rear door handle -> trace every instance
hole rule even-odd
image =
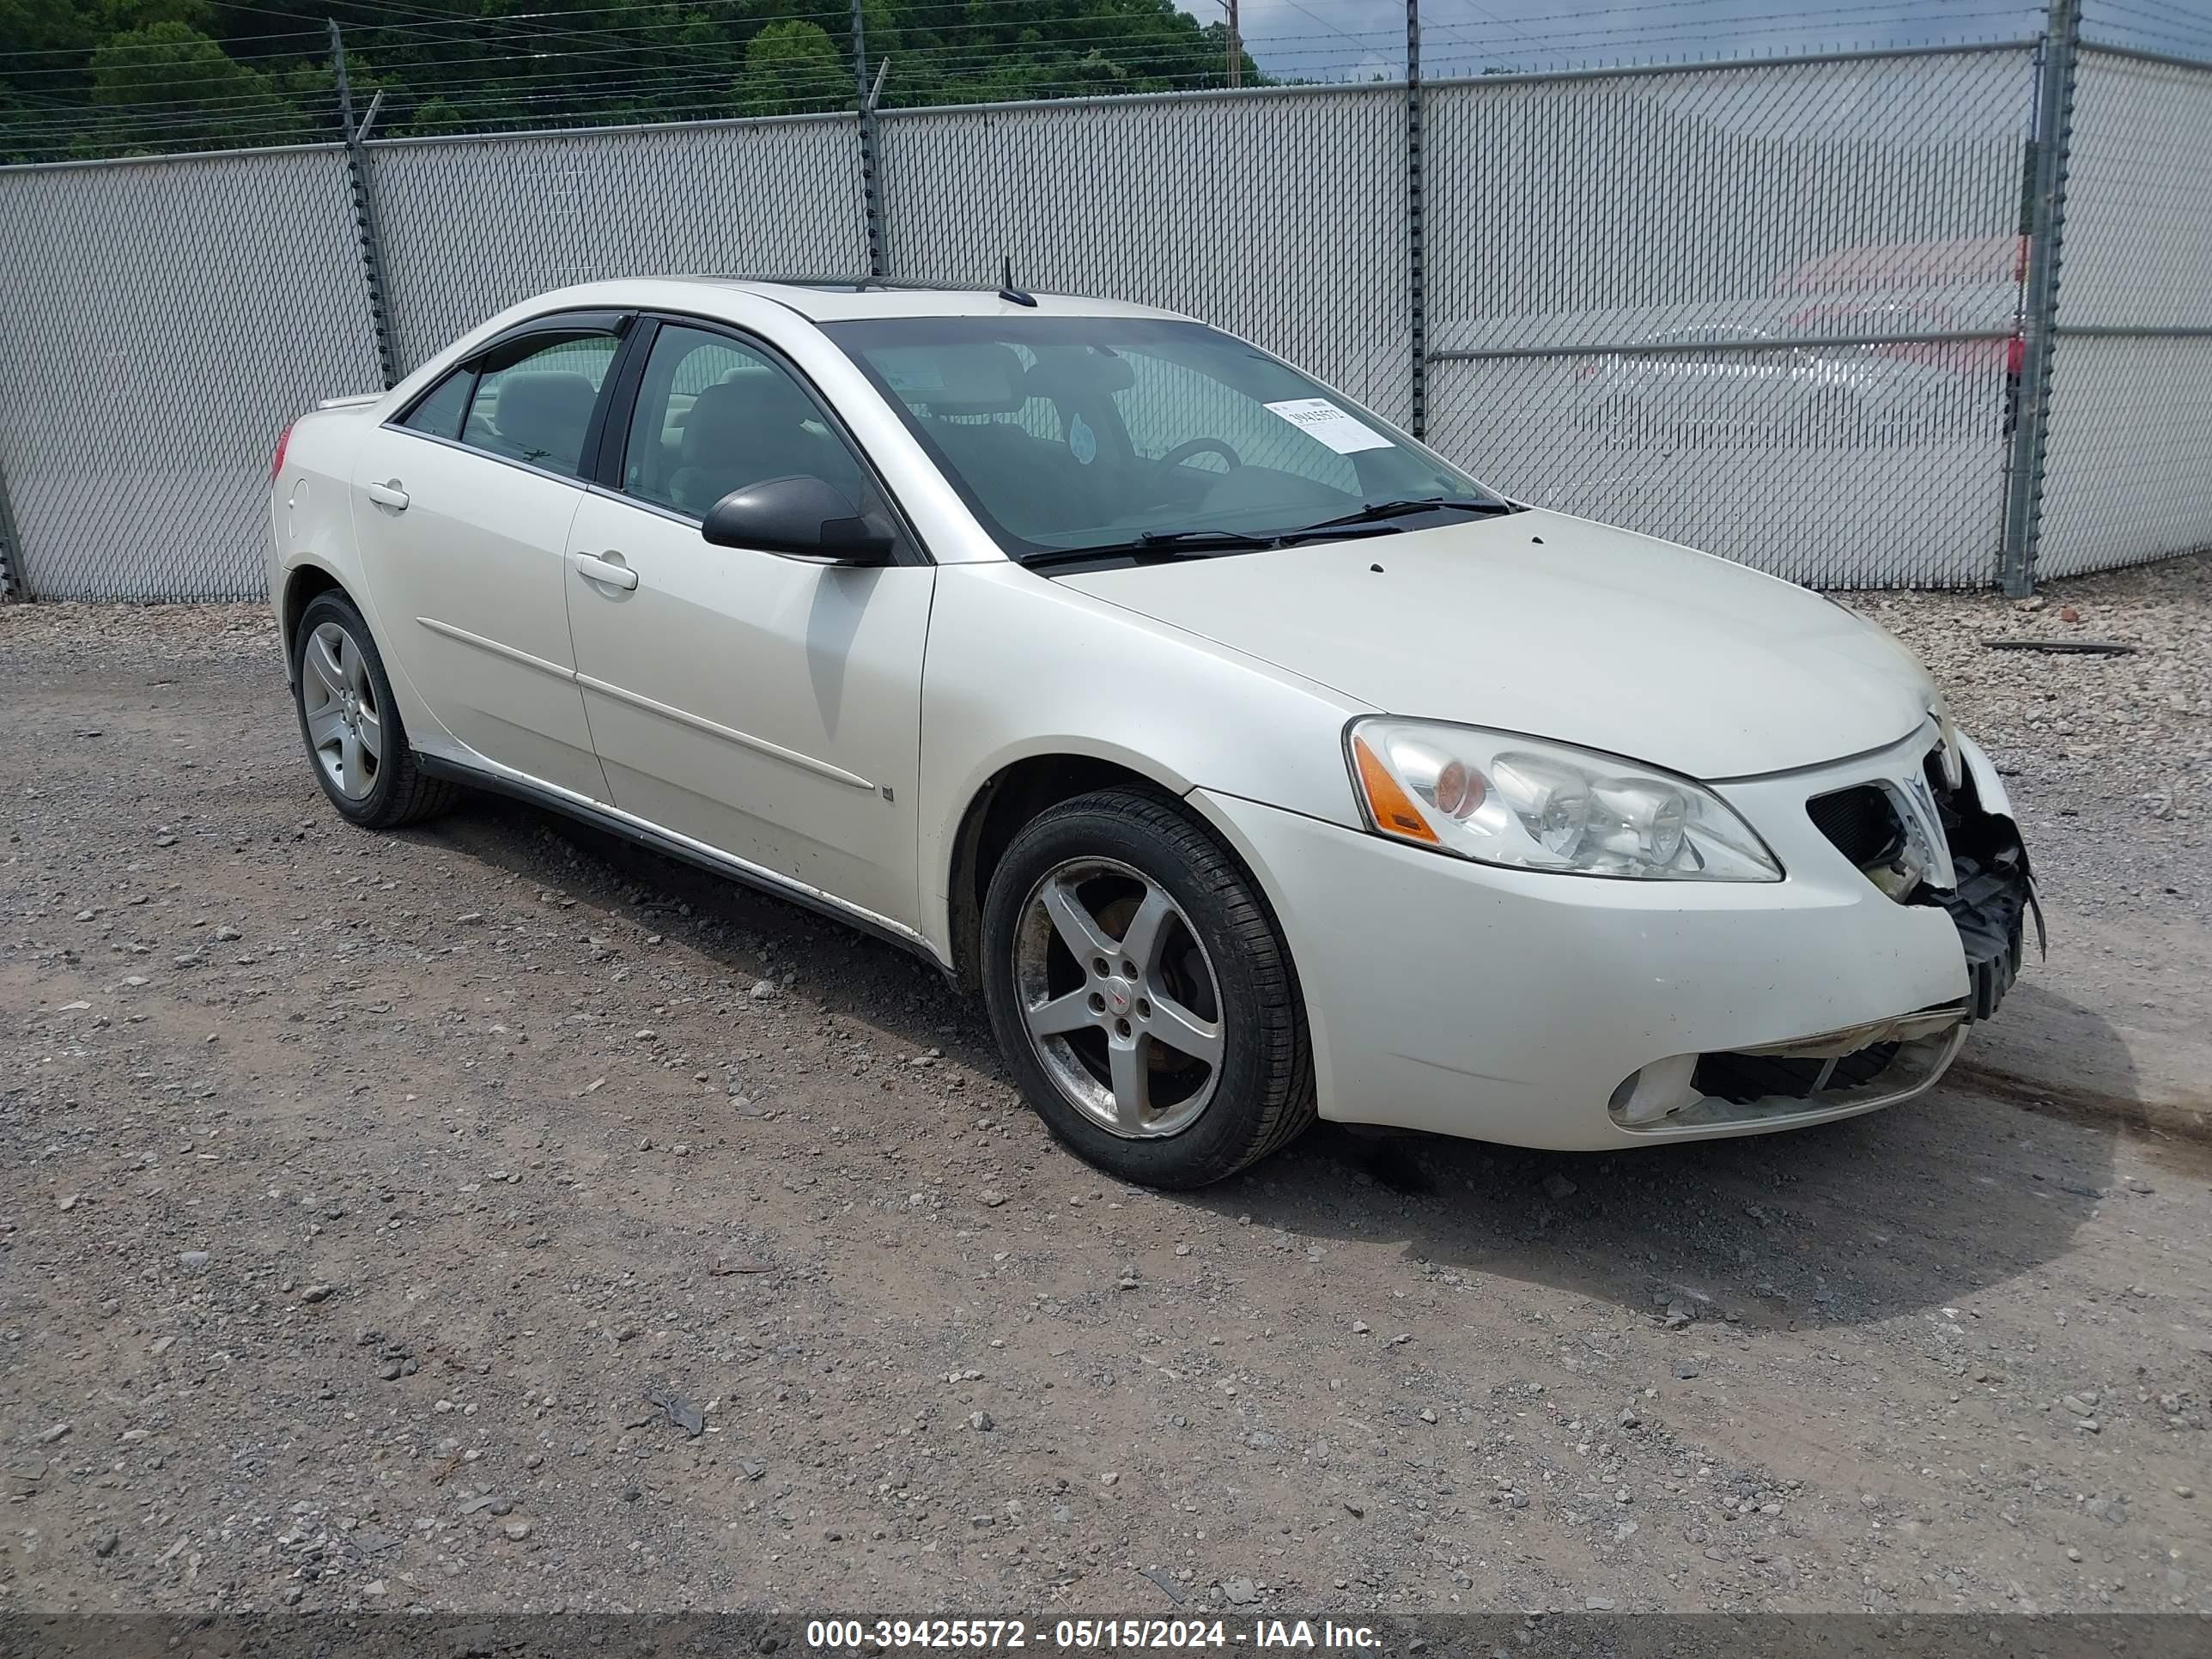
[[[365,486],[365,493],[373,502],[402,512],[410,505],[410,497],[400,485],[398,480],[395,479],[387,483],[371,482]]]
[[[572,555],[572,563],[580,574],[591,580],[627,591],[635,590],[639,585],[638,574],[635,570],[612,558],[604,558],[584,553]]]

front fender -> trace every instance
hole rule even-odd
[[[922,929],[933,944],[950,950],[949,896],[959,829],[976,794],[1008,766],[1041,756],[1061,755],[1114,762],[1182,795],[1200,788],[1253,799],[1356,828],[1359,821],[1340,743],[1345,720],[1369,706],[1284,671],[1008,563],[948,566],[940,570],[924,666],[918,845]]]

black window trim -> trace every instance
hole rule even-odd
[[[635,333],[640,313],[631,309],[559,310],[528,319],[501,331],[430,382],[383,422],[385,428],[532,474],[586,489],[592,483],[616,382],[629,356],[629,337]],[[615,339],[616,351],[599,387],[586,434],[578,471],[574,473],[545,467],[487,450],[457,437],[449,438],[404,424],[412,413],[458,374],[467,373],[481,382],[483,362],[515,343],[539,335],[586,337],[605,335]],[[463,432],[477,389],[473,385],[463,416]]]
[[[603,423],[587,440],[587,448],[596,437],[595,467],[585,487],[628,506],[696,527],[702,520],[696,516],[630,494],[623,488],[626,447],[652,343],[664,326],[679,326],[725,336],[787,374],[823,413],[832,432],[852,453],[887,506],[895,524],[891,563],[928,567],[936,563],[902,503],[836,407],[800,366],[771,342],[741,325],[720,318],[675,311],[656,310],[637,313],[606,383],[613,390],[594,418]]]
[[[468,413],[473,404],[477,385],[482,376],[473,360],[457,365],[436,379],[383,423],[387,427],[442,441],[459,443],[459,431],[465,430]],[[456,432],[451,435],[407,424],[416,414],[447,386],[465,375],[469,382],[467,392],[460,404],[460,416]]]

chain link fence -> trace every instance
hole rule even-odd
[[[2212,544],[2212,69],[2091,47],[2081,52],[2075,84],[2037,573],[2053,577],[2131,564]]]
[[[1448,453],[1542,504],[1650,532],[1821,586],[1974,586],[1991,580],[2006,464],[2007,356],[2018,292],[2020,196],[2029,50],[2014,48],[1609,75],[1493,78],[1440,89],[1431,97],[1429,343],[1440,360],[1430,382],[1432,435]]]
[[[1313,370],[1395,422],[1407,419],[1412,398],[1403,88],[1286,88],[946,110],[884,111],[879,118],[889,270],[995,285],[1005,258],[1024,287],[1151,302],[1218,322]]]
[[[0,248],[9,279],[0,293],[0,464],[16,530],[19,579],[31,597],[216,600],[262,593],[269,465],[276,434],[321,396],[374,386],[378,372],[342,150],[332,147],[0,170]]]
[[[404,375],[467,329],[513,303],[566,283],[630,274],[777,271],[823,274],[865,271],[866,261],[854,117],[831,115],[454,140],[373,141],[368,144],[371,184],[379,207],[398,371]]]
[[[1985,586],[1998,579],[2010,457],[2043,401],[2017,396],[2039,63],[2046,42],[1403,85],[1285,88],[365,143],[301,149],[0,169],[0,463],[19,584],[37,598],[232,599],[261,592],[266,459],[284,422],[319,398],[372,389],[380,380],[349,164],[371,199],[386,328],[401,374],[505,304],[576,279],[663,271],[787,271],[995,283],[1004,258],[1024,286],[1156,302],[1218,322],[1319,372],[1390,419],[1416,423],[1476,475],[1521,497],[1674,538],[1820,586]],[[2082,55],[2041,502],[2044,572],[2102,568],[2212,542],[2212,70],[2094,50]]]

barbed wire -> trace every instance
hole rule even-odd
[[[787,21],[818,23],[842,53],[852,16],[849,5],[759,15],[756,0],[681,0],[642,18],[633,3],[495,15],[386,0],[341,7],[358,104],[380,88],[388,98],[387,134],[443,105],[463,131],[719,118],[744,113],[758,92],[744,48],[761,27]],[[52,47],[0,52],[0,155],[240,145],[337,135],[336,110],[314,90],[331,69],[326,25],[259,35],[224,46],[226,63],[160,81],[152,97],[100,104],[81,91],[94,64],[156,73],[173,44],[116,40],[92,51]],[[885,98],[890,106],[1112,94],[1115,90],[1199,90],[1225,85],[1219,26],[1182,15],[1188,27],[1158,34],[1158,14],[1060,18],[1039,13],[1035,0],[921,0],[902,9],[871,56],[894,59]],[[1425,18],[1432,72],[1531,66],[1532,54],[1556,61],[1654,57],[1746,33],[1820,35],[1826,48],[1843,29],[1961,33],[1971,25],[2039,17],[2039,5],[1961,0],[1944,5],[1876,0],[1832,9],[1728,12],[1741,0],[1632,0],[1512,20],[1470,0],[1431,0],[1474,15]],[[1241,41],[1270,81],[1358,85],[1402,72],[1403,28],[1369,26],[1358,0],[1284,0],[1316,27]],[[2212,52],[2212,19],[2201,20],[2166,0],[2091,0],[2129,19],[2128,30]],[[306,11],[248,3],[224,9],[281,21],[323,24]],[[1743,60],[1722,47],[1706,54],[1716,63]],[[1216,60],[1194,64],[1194,47]]]
[[[2212,58],[2212,15],[2191,15],[2168,5],[2148,9],[2145,3],[2130,3],[2128,0],[2099,0],[2095,12],[2115,12],[2135,21],[2112,26],[2116,33],[2130,38],[2125,44],[2139,45],[2144,39],[2165,46],[2189,46],[2199,57]],[[2085,32],[2096,30],[2102,21],[2085,7],[2083,26]]]

